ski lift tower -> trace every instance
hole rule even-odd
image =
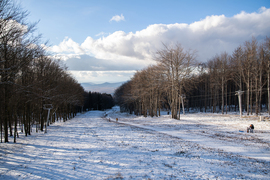
[[[52,104],[44,104],[43,107],[44,110],[48,110],[47,121],[45,124],[45,133],[47,133],[47,128],[49,121],[50,111],[53,107]]]
[[[240,119],[241,117],[242,119],[242,106],[241,95],[245,92],[240,90],[235,92],[237,93],[234,95],[238,95],[239,103]]]

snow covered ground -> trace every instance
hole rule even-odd
[[[39,132],[27,137],[21,134],[18,143],[0,143],[0,179],[269,179],[270,173],[270,121],[265,121],[258,122],[258,117],[244,118],[240,119],[237,115],[232,114],[228,115],[201,113],[181,115],[181,121],[170,119],[168,115],[151,118],[138,117],[119,112],[117,108],[107,111],[90,111],[64,123],[58,122],[49,126],[47,134]],[[255,125],[255,133],[246,133],[246,128],[250,123]]]

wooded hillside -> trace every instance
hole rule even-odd
[[[116,103],[120,106],[122,111],[128,111],[137,115],[152,116],[156,116],[160,115],[160,109],[166,109],[171,111],[172,118],[176,119],[180,119],[181,108],[187,107],[187,111],[191,109],[202,112],[217,112],[226,113],[229,111],[238,111],[239,104],[237,95],[235,95],[238,90],[244,91],[242,98],[242,105],[247,115],[255,113],[257,116],[262,110],[270,112],[269,109],[270,60],[270,38],[266,37],[263,43],[259,43],[255,38],[240,45],[230,55],[226,52],[217,55],[204,63],[199,63],[195,60],[196,52],[192,51],[187,51],[179,44],[172,47],[164,46],[164,49],[157,52],[156,60],[157,64],[137,72],[131,80],[120,87],[116,90],[115,95]]]

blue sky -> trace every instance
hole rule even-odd
[[[269,22],[270,0],[189,0],[185,1],[181,0],[115,0],[97,0],[99,1],[88,0],[18,0],[24,9],[30,12],[28,19],[32,22],[40,21],[37,26],[38,32],[43,34],[44,40],[49,40],[50,50],[53,54],[57,55],[66,62],[70,71],[79,82],[110,82],[125,81],[129,79],[136,70],[139,70],[153,63],[153,53],[158,49],[162,47],[162,42],[168,43],[175,42],[181,43],[186,49],[197,49],[199,61],[205,61],[221,51],[226,51],[230,53],[237,46],[248,40],[253,36],[259,39],[270,34]],[[203,47],[208,45],[208,51]]]

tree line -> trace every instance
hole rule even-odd
[[[155,59],[157,63],[135,73],[134,77],[116,90],[114,97],[116,102],[120,107],[122,111],[127,111],[137,115],[152,116],[160,116],[160,109],[166,109],[171,111],[171,117],[175,119],[180,119],[180,112],[184,112],[184,107],[190,110],[205,112],[220,112],[223,114],[229,111],[238,111],[238,98],[235,94],[239,90],[244,92],[242,96],[243,101],[241,105],[248,115],[255,113],[257,115],[264,109],[269,111],[270,103],[270,92],[269,88],[270,82],[270,38],[266,37],[261,44],[255,38],[240,45],[229,55],[226,51],[213,57],[205,63],[199,63],[196,60],[196,51],[186,50],[179,44],[172,46],[164,45],[163,49],[157,51]]]
[[[83,111],[96,110],[102,110],[102,111],[107,109],[111,109],[115,104],[114,105],[114,100],[111,94],[104,93],[94,92],[89,91],[84,93],[84,102]]]
[[[109,94],[94,92],[86,92],[80,84],[67,72],[67,68],[60,60],[56,60],[46,52],[45,46],[41,42],[41,35],[35,35],[36,22],[32,24],[27,22],[28,12],[23,10],[11,0],[0,0],[0,96],[0,121],[1,141],[8,142],[8,137],[13,135],[15,143],[18,136],[18,128],[26,135],[31,135],[33,125],[37,131],[44,131],[49,124],[59,120],[67,121],[75,116],[79,112],[90,110],[102,110],[111,108],[114,104],[113,97]],[[50,110],[50,114],[48,115],[48,110]],[[49,122],[46,121],[49,116]]]
[[[4,135],[4,142],[9,142],[8,136],[14,136],[14,143],[18,134],[18,125],[26,136],[31,134],[32,125],[36,125],[42,132],[46,124],[47,110],[43,108],[51,108],[51,116],[50,121],[61,118],[65,121],[73,117],[84,102],[84,90],[80,84],[67,72],[67,68],[58,60],[55,60],[49,56],[41,43],[41,36],[35,34],[36,23],[31,24],[27,22],[27,18],[28,12],[23,10],[11,0],[0,0],[0,95],[0,119],[1,143]]]

